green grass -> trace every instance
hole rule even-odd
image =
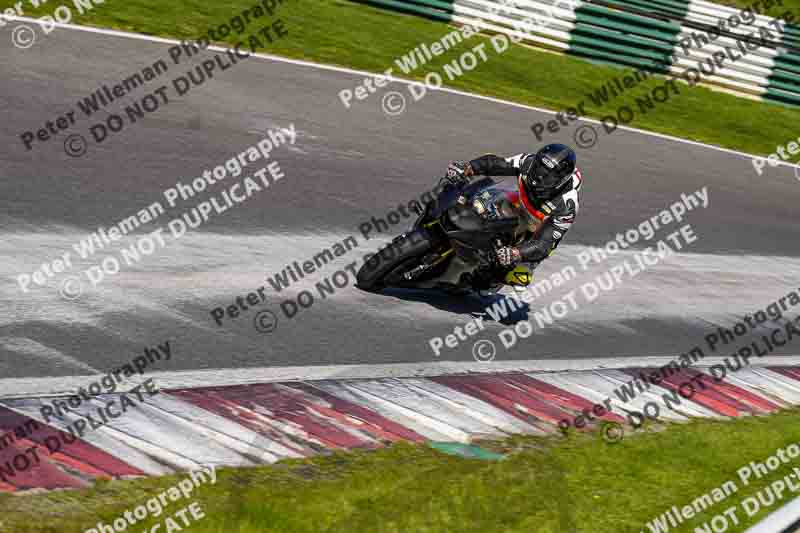
[[[691,89],[680,84],[681,93],[646,113],[639,112],[635,99],[644,97],[663,82],[659,77],[653,77],[612,102],[597,107],[586,96],[592,89],[624,73],[624,69],[591,63],[577,58],[536,51],[516,44],[499,56],[487,43],[488,60],[466,75],[446,84],[456,88],[551,109],[563,109],[585,100],[587,116],[602,118],[624,103],[638,112],[631,126],[759,154],[771,154],[777,146],[797,138],[796,124],[800,123],[800,109],[749,100],[699,87]],[[434,42],[453,29],[444,24],[341,0],[287,1],[278,10],[290,34],[273,44],[267,51],[286,56],[380,72],[393,65],[393,60],[421,43]],[[255,0],[231,0],[224,2],[209,2],[205,0],[107,0],[76,20],[81,23],[109,27],[154,35],[193,38],[228,20],[231,16],[256,4]],[[441,72],[443,65],[486,38],[474,36],[414,73],[413,77],[420,79],[429,71]],[[37,10],[26,9],[27,14],[51,12],[57,4],[51,3]],[[340,106],[335,93],[320,105]],[[379,105],[379,96],[373,95],[370,100],[353,105]],[[530,136],[532,144],[538,143],[527,128],[518,134]],[[0,6],[10,5],[12,0],[0,0]],[[132,72],[144,65],[131,65]],[[487,151],[499,148],[487,144]],[[237,40],[231,37],[227,44],[234,44]],[[248,29],[255,31],[258,25],[254,24]]]
[[[740,482],[735,471],[751,461],[762,461],[786,445],[800,442],[800,410],[789,410],[767,417],[752,417],[731,421],[704,420],[641,431],[616,444],[607,444],[594,433],[548,438],[518,437],[482,445],[509,454],[505,461],[493,462],[444,455],[428,447],[402,444],[375,451],[346,452],[307,460],[292,460],[265,467],[219,470],[217,485],[203,485],[196,495],[206,517],[190,527],[196,533],[311,532],[492,532],[615,533],[638,532],[649,521],[673,505],[681,506],[732,479],[740,490],[673,531],[690,532],[723,511],[800,466],[800,458],[746,486]],[[83,531],[101,520],[107,523],[177,482],[181,476],[102,482],[90,489],[21,496],[0,495],[0,530],[17,533]],[[741,531],[776,508],[778,504],[748,519],[742,514],[742,525],[728,531]],[[160,519],[173,515],[189,501],[172,502]],[[782,504],[793,496],[785,493]],[[131,530],[142,531],[140,523]]]
[[[760,5],[767,5],[767,2],[772,5],[765,10],[761,10],[762,14],[778,18],[782,16],[787,11],[791,11],[796,18],[800,18],[800,0],[760,0]],[[718,3],[742,9],[754,6],[757,0],[719,0],[714,3]],[[800,20],[794,20],[794,24],[799,24]]]

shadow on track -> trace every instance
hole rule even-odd
[[[530,311],[529,305],[518,300],[513,303],[505,302],[507,306],[503,307],[503,300],[507,300],[506,295],[496,294],[486,297],[482,297],[472,293],[464,295],[456,295],[433,289],[415,289],[387,288],[375,294],[379,296],[387,296],[407,301],[425,303],[437,309],[452,313],[482,317],[488,322],[496,321],[486,310],[494,306],[494,315],[503,315],[501,309],[508,312],[506,316],[502,316],[498,322],[504,325],[512,325],[519,321],[527,319]]]

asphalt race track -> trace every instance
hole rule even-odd
[[[19,136],[78,108],[75,103],[103,85],[112,86],[168,55],[169,43],[60,28],[28,50],[0,47],[1,162],[0,176],[0,378],[71,376],[111,370],[158,343],[171,341],[173,355],[159,370],[436,361],[471,361],[474,340],[496,338],[505,325],[486,320],[486,331],[435,357],[427,341],[451,333],[487,303],[418,293],[367,294],[347,284],[322,301],[315,286],[399,233],[408,219],[366,240],[358,227],[373,217],[381,217],[429,189],[451,159],[467,159],[486,153],[512,154],[537,148],[529,125],[552,118],[551,114],[458,94],[431,91],[396,117],[382,112],[380,93],[345,109],[337,92],[354,88],[364,75],[279,60],[250,57],[177,98],[170,82],[199,63],[184,62],[89,117],[76,112],[74,125],[27,151]],[[595,147],[577,151],[584,179],[580,217],[557,254],[538,269],[539,279],[578,263],[576,257],[587,246],[599,246],[698,189],[708,187],[709,205],[686,214],[684,222],[659,231],[656,241],[689,222],[698,239],[681,251],[506,350],[499,346],[496,360],[629,357],[677,355],[694,347],[719,324],[728,327],[800,286],[797,222],[800,182],[791,167],[767,168],[760,178],[746,155],[633,131],[601,132]],[[296,143],[275,148],[270,155],[286,176],[178,239],[166,235],[164,246],[92,287],[82,272],[161,226],[167,235],[167,222],[234,182],[231,176],[191,199],[182,201],[139,231],[81,261],[73,256],[74,267],[23,293],[16,279],[63,255],[99,226],[108,227],[164,198],[163,190],[187,182],[253,146],[271,130],[295,127]],[[93,141],[89,127],[162,86],[168,86],[170,101],[101,143]],[[353,235],[358,246],[278,294],[266,280],[294,261],[301,263]],[[617,256],[531,303],[513,318],[524,318],[617,264]],[[217,326],[210,312],[262,287],[266,300]],[[319,297],[313,305],[288,320],[279,305],[307,288]],[[70,158],[63,145],[70,133],[89,139],[86,155]],[[59,293],[60,284],[67,275],[81,275],[83,292],[72,300]],[[270,309],[278,319],[274,332],[263,333],[253,326],[257,312]],[[545,140],[571,144],[578,121]],[[395,83],[389,89],[409,95],[405,84]],[[789,344],[776,353],[795,354],[800,350]],[[241,178],[265,162],[250,165]]]

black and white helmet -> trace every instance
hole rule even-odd
[[[529,195],[541,200],[547,200],[555,197],[558,193],[570,180],[576,168],[576,154],[571,148],[562,144],[549,144],[540,149],[536,154],[525,159],[520,169],[521,180]]]

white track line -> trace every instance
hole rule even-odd
[[[677,356],[627,356],[577,359],[543,360],[496,361],[489,363],[452,361],[385,364],[239,368],[160,372],[146,373],[143,378],[152,378],[161,389],[204,387],[292,381],[308,381],[330,379],[368,379],[414,377],[425,377],[452,374],[510,372],[550,372],[581,371],[635,367],[657,367],[666,365]],[[13,378],[0,380],[0,396],[4,398],[25,397],[71,393],[79,388],[97,380],[97,376],[78,376],[35,378]],[[800,366],[800,355],[768,356],[751,361],[754,366]],[[702,368],[722,363],[724,358],[715,356],[702,359],[695,367]]]
[[[143,35],[134,33],[72,24],[66,24],[54,22],[55,27],[132,39],[169,44],[181,44],[181,40]],[[256,53],[250,56],[266,60],[291,64],[320,69],[369,77],[376,77],[377,73],[348,68],[293,59],[267,54]],[[741,156],[750,159],[761,156],[681,138],[620,125],[617,129],[635,132],[640,134],[692,145]],[[556,115],[558,111],[536,107],[505,100],[444,87],[438,88],[432,87],[428,90],[434,90],[482,100],[538,112]],[[390,80],[409,85],[422,83],[421,82],[392,76]],[[37,19],[26,17],[9,17],[9,20],[20,20],[38,24]],[[581,121],[600,125],[603,122],[590,118],[580,118]],[[224,52],[230,48],[215,46],[208,46],[209,50]],[[779,161],[779,165],[800,169],[797,165]]]

